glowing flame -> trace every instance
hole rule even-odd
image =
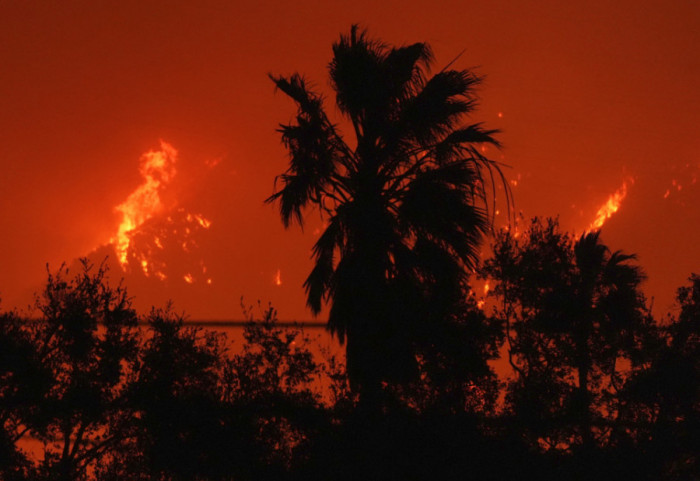
[[[276,286],[280,286],[282,285],[281,274],[281,270],[279,269],[277,269],[275,276],[274,282]]]
[[[179,273],[172,272],[174,279],[180,278],[190,285],[201,280],[210,286],[213,282],[202,259],[194,256],[199,249],[198,235],[211,227],[212,222],[201,214],[189,213],[182,207],[176,207],[176,202],[164,206],[163,195],[176,173],[177,150],[168,143],[161,141],[160,150],[147,152],[141,157],[139,169],[142,179],[141,183],[115,210],[121,212],[122,218],[115,235],[110,241],[113,245],[120,264],[125,273],[130,262],[138,266],[145,276],[164,281],[168,278],[166,259],[178,259],[172,268],[178,269]]]
[[[630,185],[634,183],[634,179],[630,177],[625,179],[619,189],[609,196],[608,200],[598,209],[595,220],[589,226],[588,231],[597,230],[601,228],[608,219],[618,211],[627,194],[628,188],[628,182]]]
[[[160,190],[171,181],[176,172],[174,165],[177,159],[177,151],[168,143],[161,141],[161,150],[148,152],[142,156],[139,169],[143,181],[116,210],[122,213],[122,219],[115,238],[110,241],[115,244],[118,260],[124,269],[128,263],[127,255],[131,239],[131,233],[152,217],[162,211],[163,207],[160,196]],[[142,267],[145,274],[148,270],[147,261],[142,260]]]
[[[200,215],[193,215],[189,214],[188,216],[188,220],[194,219],[199,225],[205,229],[208,229],[211,225],[211,223],[212,222]]]
[[[198,240],[204,231],[208,230],[212,222],[200,214],[189,214],[183,207],[175,209],[169,211],[169,215],[159,215],[147,221],[137,229],[130,233],[130,243],[128,251],[128,259],[137,261],[146,277],[154,277],[164,281],[167,277],[165,273],[169,268],[168,260],[178,259],[171,267],[180,270],[178,274],[173,273],[175,278],[181,278],[190,285],[202,280],[211,285],[207,267],[201,255],[202,251],[199,245]]]

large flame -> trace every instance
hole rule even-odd
[[[600,229],[608,219],[612,217],[620,208],[622,203],[626,196],[628,191],[628,185],[632,185],[634,181],[633,177],[629,177],[624,179],[620,188],[610,195],[608,199],[597,211],[595,220],[589,226],[588,231],[591,231]]]
[[[142,155],[139,170],[143,181],[128,197],[123,203],[117,206],[116,210],[122,213],[122,219],[115,237],[110,241],[115,244],[118,260],[124,269],[128,263],[128,252],[132,233],[148,220],[163,210],[163,206],[160,195],[162,188],[168,185],[176,173],[175,166],[177,158],[177,150],[167,143],[161,140],[161,151],[150,151]],[[147,260],[142,260],[142,266],[144,273],[148,274]]]
[[[211,226],[211,221],[202,215],[188,212],[185,208],[177,206],[175,202],[165,205],[163,199],[163,194],[176,174],[177,150],[168,143],[161,141],[160,150],[147,152],[141,158],[139,169],[142,179],[141,184],[119,205],[115,209],[123,215],[115,236],[110,241],[114,246],[119,263],[125,272],[130,263],[139,266],[144,276],[164,281],[168,278],[166,271],[181,272],[175,276],[190,285],[200,280],[209,285],[213,283],[203,259],[198,256],[198,238],[201,232],[208,230]]]

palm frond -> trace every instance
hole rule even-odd
[[[416,177],[407,188],[399,212],[399,218],[418,238],[427,237],[448,246],[469,269],[474,266],[478,257],[478,246],[489,225],[483,211],[469,202],[469,198],[462,189],[455,188],[444,182],[431,172]]]
[[[340,217],[334,216],[329,221],[328,225],[317,241],[313,248],[313,256],[315,259],[315,265],[304,284],[307,295],[307,304],[311,309],[315,316],[320,312],[323,301],[328,294],[331,286],[334,272],[334,261],[336,250],[342,249],[344,242],[344,238]]]
[[[332,86],[336,93],[336,102],[340,110],[352,118],[361,117],[366,110],[377,110],[377,105],[382,102],[381,87],[384,82],[381,66],[382,62],[386,55],[386,47],[382,44],[367,37],[365,32],[353,26],[350,36],[341,36],[341,40],[333,45],[333,59],[329,65],[329,72]]]
[[[428,146],[433,145],[436,139],[449,134],[464,115],[473,111],[477,101],[472,92],[481,79],[468,71],[459,71],[449,70],[437,74],[430,79],[415,96],[409,99],[402,105],[399,122],[403,132],[421,145]]]
[[[283,76],[278,76],[268,73],[268,77],[272,80],[276,87],[290,97],[299,105],[301,110],[308,113],[318,111],[322,108],[322,98],[309,89],[306,82],[303,77],[295,73],[291,77],[287,78]]]
[[[409,97],[416,94],[419,87],[425,83],[425,72],[427,72],[433,59],[433,55],[429,45],[422,43],[417,43],[412,45],[398,48],[393,48],[386,56],[383,63],[384,76],[390,84],[389,101],[404,100]]]
[[[465,146],[484,143],[493,145],[500,148],[502,144],[493,136],[501,132],[498,130],[484,130],[481,123],[477,123],[463,128],[456,129],[435,145],[433,148],[437,160],[450,159],[462,152]]]
[[[278,87],[299,105],[295,124],[280,125],[279,131],[290,156],[290,165],[286,173],[281,176],[282,189],[268,198],[266,202],[280,201],[280,212],[285,228],[294,220],[303,226],[302,210],[310,202],[318,203],[322,201],[325,186],[330,182],[338,166],[344,163],[338,159],[345,154],[339,151],[335,128],[328,120],[324,111],[321,97],[310,91],[301,77],[296,74],[289,78],[270,76]]]

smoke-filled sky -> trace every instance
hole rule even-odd
[[[697,0],[551,1],[241,1],[81,1],[0,3],[0,221],[0,295],[3,307],[25,307],[50,270],[88,254],[96,261],[109,254],[112,280],[123,277],[138,307],[164,304],[169,297],[193,318],[241,318],[240,300],[273,302],[283,319],[308,319],[302,284],[311,267],[310,250],[322,221],[312,214],[303,233],[297,228],[283,230],[276,207],[262,203],[273,192],[275,176],[286,170],[287,158],[276,131],[277,123],[290,121],[294,111],[290,100],[275,91],[266,74],[302,72],[332,99],[326,71],[332,43],[355,22],[391,45],[427,41],[434,49],[437,71],[464,51],[452,67],[474,68],[486,77],[480,90],[481,104],[473,120],[501,130],[502,151],[490,154],[510,166],[505,172],[514,185],[515,209],[526,217],[559,215],[563,226],[579,234],[595,220],[598,209],[617,193],[620,209],[602,225],[602,238],[611,248],[637,253],[649,277],[646,289],[658,316],[670,309],[675,289],[693,272],[700,272],[700,184],[700,11]],[[141,225],[125,251],[119,227],[126,219]],[[120,251],[129,253],[121,266]],[[147,206],[134,214],[134,205]]]

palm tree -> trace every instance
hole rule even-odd
[[[361,391],[361,398],[376,393],[382,381],[403,382],[415,375],[417,344],[430,338],[430,326],[445,319],[448,307],[461,296],[466,273],[476,264],[480,242],[490,226],[489,205],[496,179],[504,180],[498,165],[484,156],[479,148],[489,144],[498,146],[493,130],[485,130],[480,124],[462,125],[463,118],[475,109],[475,88],[481,79],[470,71],[444,69],[431,77],[427,76],[433,59],[430,47],[425,42],[393,48],[370,38],[355,26],[333,46],[334,56],[329,66],[330,78],[343,124],[354,132],[354,142],[347,142],[338,125],[331,122],[324,107],[324,97],[313,91],[301,75],[270,76],[277,87],[297,103],[296,121],[278,129],[291,158],[288,170],[280,176],[282,187],[266,201],[278,203],[285,228],[295,221],[302,225],[307,206],[318,207],[327,225],[313,248],[314,266],[305,283],[308,305],[316,316],[326,301],[330,306],[328,327],[346,346],[348,376],[353,387]]]
[[[600,241],[600,231],[593,231],[582,235],[573,247],[576,268],[574,277],[566,288],[569,308],[566,313],[569,319],[568,329],[573,347],[573,362],[578,383],[577,398],[578,417],[581,424],[581,435],[584,449],[592,448],[594,441],[592,427],[593,390],[591,383],[594,374],[608,376],[613,385],[617,379],[616,362],[619,357],[635,358],[640,334],[645,332],[650,319],[646,313],[644,298],[640,290],[640,286],[645,277],[640,267],[630,262],[636,260],[636,255],[613,252]]]

